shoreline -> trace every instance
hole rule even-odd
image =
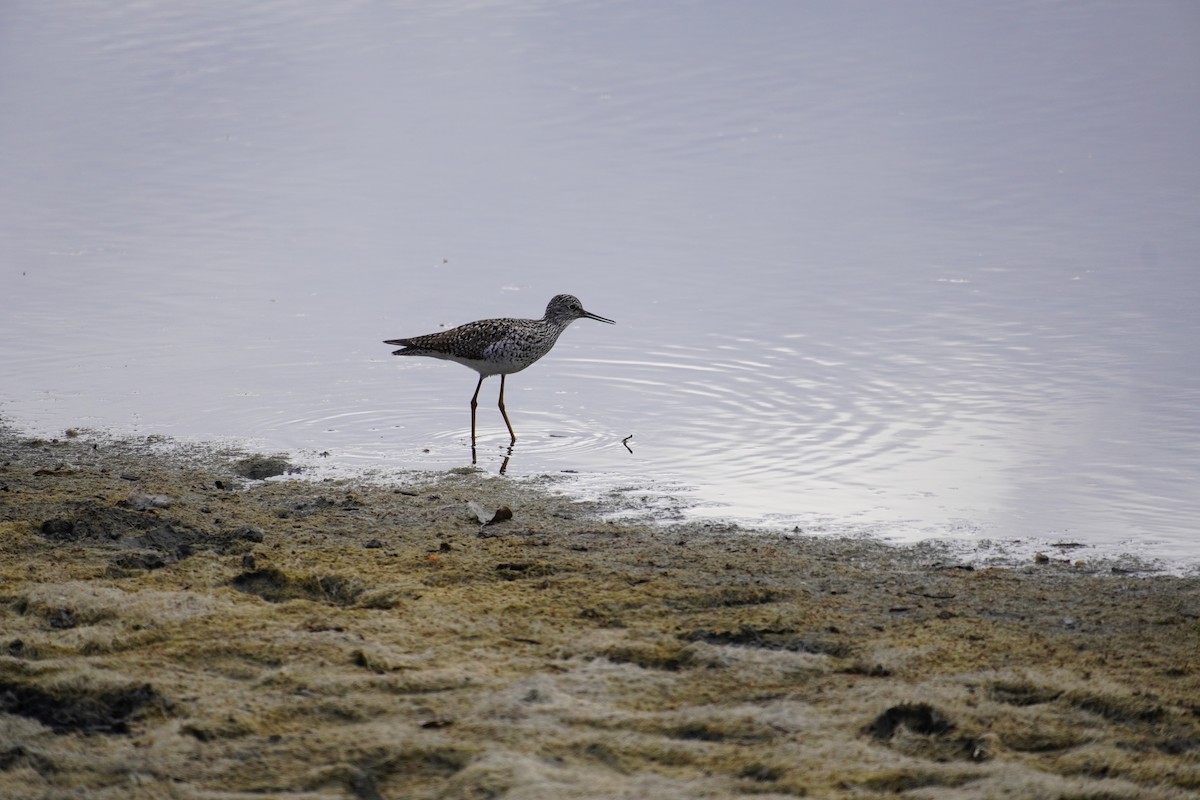
[[[577,512],[588,512],[603,522],[660,528],[674,526],[714,528],[738,535],[797,535],[834,539],[867,539],[895,549],[940,549],[943,558],[968,563],[979,570],[995,567],[1016,569],[1032,564],[1056,563],[1088,574],[1115,573],[1144,576],[1200,577],[1200,557],[1191,554],[1161,553],[1129,541],[1093,543],[1062,533],[1025,534],[997,532],[958,536],[938,529],[926,530],[912,521],[869,520],[845,525],[834,516],[803,519],[773,514],[760,517],[748,512],[728,512],[722,503],[691,497],[687,484],[640,484],[638,478],[547,471],[518,474],[496,473],[483,466],[447,463],[416,468],[327,460],[331,454],[312,449],[289,450],[234,438],[190,436],[178,439],[167,433],[138,434],[131,431],[84,427],[32,432],[16,429],[0,415],[0,438],[55,443],[77,440],[124,449],[136,448],[149,454],[187,460],[196,465],[216,463],[219,459],[282,458],[289,464],[285,474],[264,476],[268,479],[334,482],[381,486],[412,482],[436,482],[444,476],[471,474],[510,481],[532,492],[562,493]]]
[[[288,462],[217,448],[78,435],[48,442],[0,428],[0,711],[0,794],[15,797],[247,797],[269,792],[302,797],[860,797],[908,792],[920,797],[1191,797],[1200,783],[1200,577],[1119,574],[1103,564],[1032,563],[1006,568],[965,565],[945,547],[738,530],[706,523],[628,524],[598,517],[598,508],[529,484],[458,469],[401,483],[261,479]]]

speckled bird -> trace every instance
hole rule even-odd
[[[425,356],[453,361],[469,367],[479,373],[479,380],[471,400],[471,439],[474,448],[478,397],[484,378],[499,374],[501,379],[498,405],[514,444],[517,438],[507,414],[504,401],[505,379],[507,375],[526,369],[549,352],[568,325],[575,320],[586,318],[610,324],[614,321],[586,311],[579,300],[571,295],[561,294],[551,298],[541,319],[501,318],[475,321],[438,333],[384,341],[385,344],[403,346],[392,355]]]

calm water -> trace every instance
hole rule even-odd
[[[509,476],[575,471],[573,492],[652,498],[658,515],[701,515],[906,538],[1083,542],[1099,553],[1124,552],[1200,564],[1200,5],[1190,2],[803,3],[622,2],[400,3],[9,2],[0,8],[0,416],[22,429],[49,434],[69,426],[242,441],[348,470],[442,469],[469,463],[468,406],[476,375],[448,362],[392,358],[381,341],[491,316],[539,316],[551,295],[570,291],[617,327],[577,321],[543,362],[510,380],[506,400],[519,435]],[[507,442],[491,379],[480,398],[481,467],[497,471]]]

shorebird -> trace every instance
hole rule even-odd
[[[550,351],[563,331],[575,320],[585,318],[611,324],[615,321],[586,311],[579,300],[571,295],[561,294],[551,298],[541,319],[501,318],[475,321],[438,333],[384,341],[385,344],[403,346],[392,355],[425,356],[453,361],[469,367],[479,373],[479,380],[471,400],[471,438],[474,451],[476,435],[476,413],[479,392],[485,377],[499,374],[501,379],[498,405],[511,437],[510,447],[517,438],[507,414],[504,399],[505,379],[507,375],[526,369]]]

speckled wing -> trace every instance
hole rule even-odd
[[[394,351],[392,355],[409,355],[477,361],[487,360],[490,348],[503,341],[510,332],[515,321],[507,319],[492,319],[472,322],[452,329],[436,333],[400,339],[386,340],[385,344],[400,345],[404,348]]]

